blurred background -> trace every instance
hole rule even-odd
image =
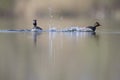
[[[50,26],[53,26],[59,28],[72,25],[84,26],[91,25],[96,21],[100,21],[101,23],[105,25],[106,24],[105,21],[110,23],[108,23],[108,24],[113,25],[115,24],[110,24],[112,21],[119,22],[116,24],[119,24],[120,16],[120,4],[119,6],[120,1],[118,0],[80,0],[49,0],[51,1],[45,0],[7,0],[0,0],[0,15],[2,24],[4,24],[4,26],[1,26],[2,29],[4,29],[8,28],[5,24],[11,23],[9,24],[9,28],[32,28],[32,20],[34,19],[38,19],[38,21],[39,25],[46,29]],[[8,22],[4,21],[2,21],[6,19],[6,20],[10,20]],[[13,23],[15,24],[11,24],[12,23]],[[11,25],[11,27],[10,26]]]
[[[27,33],[22,32],[20,33],[5,32],[5,33],[0,32],[0,80],[120,80],[120,41],[120,0],[0,0],[0,30],[13,29],[30,29],[33,27],[32,23],[34,18],[38,20],[38,25],[45,29],[45,30],[51,27],[55,27],[59,29],[66,27],[72,26],[78,26],[82,27],[90,25],[93,25],[97,20],[102,26],[98,28],[96,34],[82,33],[77,32],[69,33],[50,33],[44,32],[40,34],[35,34],[31,32]],[[111,33],[107,32],[111,30]]]

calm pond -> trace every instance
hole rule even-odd
[[[120,75],[120,39],[120,32],[96,32],[96,34],[91,33],[71,32],[44,32],[40,33],[28,32],[12,32],[14,33],[8,32],[1,32],[0,35],[0,80],[119,80],[120,78],[119,73]]]

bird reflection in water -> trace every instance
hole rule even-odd
[[[37,37],[43,33],[40,32],[34,32],[32,33],[33,35],[34,44],[36,47],[37,43]]]
[[[67,32],[69,33],[66,32],[62,34],[64,34],[65,35],[73,38],[76,37],[82,37],[91,36],[98,37],[96,34],[96,32]],[[37,43],[37,37],[43,33],[41,32],[33,32],[32,34],[33,36],[34,44],[36,47]],[[51,33],[50,31],[49,36],[49,41],[53,41],[51,40],[54,38],[55,38],[56,33]],[[51,43],[52,42],[50,42],[50,43]]]
[[[95,36],[96,34],[96,32],[90,32],[92,33],[90,34]]]

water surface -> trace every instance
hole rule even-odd
[[[94,33],[76,32],[44,32],[40,33],[26,32],[15,32],[13,33],[8,32],[4,33],[0,33],[0,45],[1,43],[0,50],[0,80],[119,80],[120,78],[119,76],[120,72],[120,62],[119,64],[120,58],[120,48],[119,50],[120,45],[119,41],[120,37],[120,33],[118,31],[117,33],[111,32],[98,32]]]

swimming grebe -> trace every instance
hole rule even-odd
[[[37,26],[37,20],[33,20],[33,26],[34,26],[31,31],[38,32],[36,31],[41,31],[43,29]]]
[[[99,23],[100,22],[96,22],[94,25],[94,26],[81,27],[77,26],[73,26],[69,28],[64,29],[63,32],[77,32],[75,31],[80,32],[95,32],[96,28],[96,27],[101,26]]]
[[[85,28],[91,29],[94,33],[96,29],[96,27],[97,27],[101,26],[99,22],[97,22],[93,25],[95,26],[88,26]]]

